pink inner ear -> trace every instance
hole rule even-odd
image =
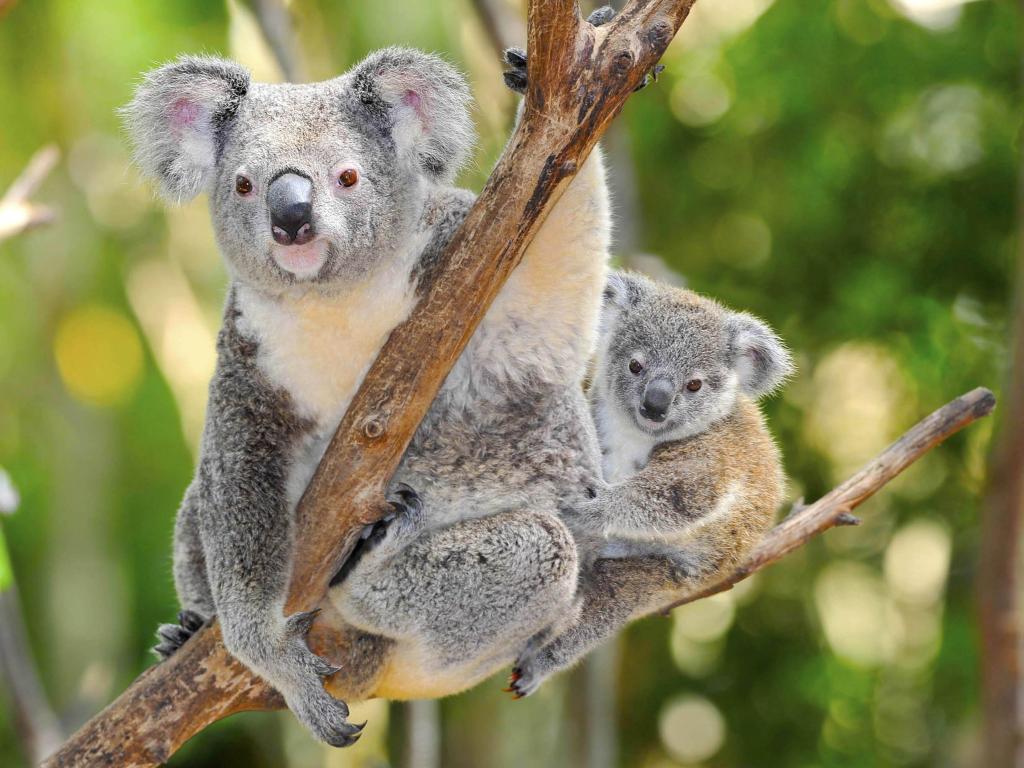
[[[196,121],[200,114],[201,110],[198,104],[186,98],[180,98],[172,104],[170,112],[170,123],[172,128],[176,130],[181,130],[191,126]]]
[[[423,110],[421,96],[413,90],[407,90],[404,95],[402,100],[404,104],[412,108],[416,113],[419,119],[426,125],[426,117]]]

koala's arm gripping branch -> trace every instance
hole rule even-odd
[[[753,573],[779,560],[817,535],[837,526],[855,524],[859,521],[851,515],[852,511],[923,455],[966,426],[991,412],[995,405],[995,396],[987,388],[976,388],[938,409],[914,426],[855,475],[811,505],[798,504],[793,513],[768,533],[762,542],[736,571],[720,581],[680,599],[662,609],[663,614],[681,605],[727,590]]]
[[[383,491],[441,384],[545,217],[636,86],[657,63],[695,0],[632,0],[612,22],[597,29],[583,21],[575,0],[531,0],[528,13],[529,87],[524,116],[466,220],[446,250],[415,311],[390,337],[361,386],[298,507],[294,567],[286,613],[312,608],[322,601],[330,580],[350,550],[360,528],[383,514]],[[280,707],[279,697],[225,651],[215,624],[203,629],[168,661],[144,673],[124,694],[71,738],[47,764],[65,766],[108,764],[140,766],[162,763],[201,728],[236,711]],[[313,634],[330,631],[318,620]]]

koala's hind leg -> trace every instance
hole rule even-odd
[[[471,659],[502,659],[499,663],[508,663],[529,639],[560,619],[573,607],[578,567],[575,544],[563,523],[552,513],[506,512],[421,532],[412,542],[382,560],[363,558],[344,581],[331,590],[330,599],[346,621],[361,630],[397,640],[407,640],[429,649],[431,660],[441,668],[465,664]]]
[[[678,562],[663,556],[651,556],[642,558],[598,559],[580,578],[581,610],[575,622],[542,649],[527,647],[517,659],[510,680],[510,691],[518,698],[531,694],[552,674],[572,666],[629,622],[660,604],[660,596],[670,593],[691,580],[691,576],[680,569]]]

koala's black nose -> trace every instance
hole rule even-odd
[[[302,244],[311,241],[314,235],[312,223],[312,200],[313,186],[310,179],[295,173],[289,172],[281,175],[270,184],[268,191],[268,205],[271,217],[272,235],[275,241],[281,245]]]
[[[652,421],[659,422],[664,421],[674,396],[674,388],[671,381],[664,379],[653,379],[645,386],[643,402],[639,409],[642,416]]]

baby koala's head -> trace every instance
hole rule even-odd
[[[792,358],[782,341],[766,324],[751,315],[729,310],[716,302],[686,290],[660,284],[635,274],[612,272],[608,280],[602,312],[601,335],[593,382],[595,394],[620,427],[631,426],[660,443],[699,434],[732,411],[740,394],[756,400],[776,389],[793,370]]]

